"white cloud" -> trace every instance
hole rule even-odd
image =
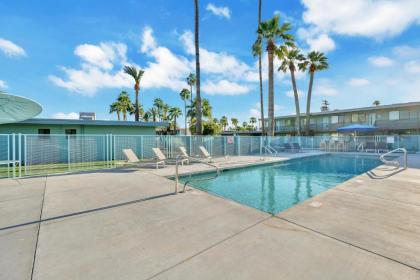
[[[2,80],[0,80],[0,90],[3,89],[3,90],[8,88],[8,86],[6,82]]]
[[[251,90],[249,86],[243,85],[241,85],[237,83],[228,81],[229,80],[221,80],[217,82],[211,81],[205,81],[202,87],[202,91],[210,95],[230,95],[230,96],[247,94],[250,90]]]
[[[420,74],[420,61],[408,61],[404,66],[405,71],[411,74]]]
[[[153,31],[151,27],[147,26],[146,26],[143,31],[142,36],[142,41],[141,52],[145,53],[151,50],[156,48],[156,44],[157,45],[154,37],[153,36]]]
[[[383,56],[372,56],[374,57],[369,57],[368,60],[371,64],[377,67],[388,67],[393,65],[394,63],[395,62],[391,59],[387,57]]]
[[[343,35],[362,36],[379,39],[396,36],[401,33],[411,25],[420,23],[420,1],[416,0],[400,0],[396,1],[382,0],[344,0],[340,1],[334,0],[300,0],[305,7],[305,11],[303,15],[304,22],[314,26],[322,32],[330,32]]]
[[[370,84],[369,80],[364,78],[353,78],[348,81],[348,83],[349,85],[355,87],[362,87]]]
[[[405,45],[400,45],[402,46],[398,46],[393,49],[394,54],[399,55],[397,56],[405,57],[420,56],[420,47],[417,47],[417,48]]]
[[[249,114],[251,117],[255,117],[258,119],[260,119],[261,118],[260,113],[260,102],[256,102],[249,110]],[[285,111],[285,106],[276,104],[274,104],[274,115],[276,116],[283,115],[285,114],[284,109]],[[265,108],[264,108],[266,115],[267,113],[267,104],[265,104]],[[264,116],[267,117],[267,115]]]
[[[307,39],[307,42],[310,47],[311,50],[323,52],[329,52],[335,49],[336,47],[334,40],[333,40],[325,33],[324,33],[319,35],[319,36],[315,38],[311,38]]]
[[[15,57],[26,56],[26,54],[25,50],[21,47],[10,41],[2,38],[0,38],[0,50],[7,56],[11,57]]]
[[[211,12],[212,13],[217,16],[222,17],[229,19],[230,19],[231,15],[231,11],[228,7],[224,7],[220,6],[220,7],[217,6],[212,3],[209,3],[206,8],[206,10]]]
[[[120,43],[108,42],[110,43],[100,43],[99,46],[95,45],[88,44],[84,44],[77,46],[74,52],[79,57],[86,62],[94,66],[104,69],[108,70],[112,69],[115,62],[119,61],[123,64],[126,60],[127,45]]]
[[[79,114],[75,112],[65,113],[63,112],[59,112],[54,114],[53,113],[52,118],[57,119],[79,119]]]
[[[319,79],[316,83],[315,81],[314,91],[314,95],[316,96],[329,97],[338,95],[338,91],[335,87],[330,80],[326,79]]]

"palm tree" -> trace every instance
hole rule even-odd
[[[239,122],[237,118],[231,118],[231,122],[235,129],[237,129],[238,123]]]
[[[134,111],[135,105],[134,107],[129,96],[127,92],[123,91],[119,94],[119,95],[117,99],[117,103],[120,105],[121,111],[123,114],[123,120],[126,121],[127,119],[127,112],[131,113],[132,112]]]
[[[379,106],[380,105],[380,101],[379,100],[375,100],[373,103],[374,106]]]
[[[170,109],[170,106],[168,104],[164,103],[162,107],[162,120],[167,121],[168,119],[168,113]]]
[[[125,73],[129,75],[134,79],[135,83],[134,87],[135,93],[135,121],[139,121],[139,117],[140,113],[139,108],[139,97],[140,85],[140,81],[144,73],[143,69],[139,69],[134,66],[130,66],[126,65],[123,69]]]
[[[228,120],[226,116],[222,116],[220,120],[220,124],[223,128],[224,132],[225,131],[227,126],[228,126]]]
[[[279,16],[274,16],[273,18],[259,24],[257,31],[257,37],[256,41],[253,46],[253,54],[256,55],[262,54],[263,45],[264,40],[266,43],[266,49],[268,53],[268,87],[269,91],[268,104],[268,115],[269,125],[268,134],[272,136],[274,135],[274,77],[273,63],[274,65],[274,55],[276,48],[277,39],[281,39],[286,45],[293,46],[293,36],[287,33],[291,28],[290,23],[285,23],[280,26],[279,20]]]
[[[255,117],[251,117],[249,122],[254,129],[254,125],[255,125],[257,121]]]
[[[185,89],[185,88],[181,90],[180,95],[181,98],[184,102],[184,107],[185,125],[185,135],[187,135],[187,108],[186,101],[192,96],[191,92],[187,89]]]
[[[155,107],[153,107],[148,111],[154,123],[155,122],[157,121],[157,117],[159,116],[159,112],[157,108]]]
[[[259,80],[260,100],[260,107],[261,127],[261,131],[262,135],[265,135],[265,131],[264,112],[264,97],[263,93],[262,74],[262,63],[261,52],[257,53],[258,57],[259,76]],[[262,6],[262,0],[258,0],[258,26],[259,26],[261,22]]]
[[[198,135],[202,135],[202,109],[200,87],[200,65],[199,42],[199,0],[194,0],[195,8],[195,51],[196,73],[196,100],[197,98],[196,107],[196,134]]]
[[[144,121],[149,122],[152,117],[151,113],[149,112],[151,111],[148,111],[144,113],[143,117]]]
[[[296,81],[295,76],[296,66],[301,63],[305,60],[305,55],[301,54],[299,49],[295,48],[289,48],[286,46],[280,46],[276,51],[277,55],[282,62],[278,70],[278,71],[282,71],[285,73],[290,70],[292,84],[293,88],[296,113],[296,131],[298,136],[302,135],[301,134],[301,129],[300,110],[299,97],[297,89]]]
[[[163,113],[162,113],[164,105],[165,104],[161,98],[155,98],[153,102],[153,106],[156,108],[158,117],[159,117],[159,120],[162,120]]]
[[[169,117],[172,121],[173,119],[173,126],[175,133],[177,129],[177,118],[182,115],[181,109],[177,107],[171,107],[169,110]]]
[[[196,84],[196,80],[197,80],[195,75],[192,73],[190,73],[187,78],[187,83],[190,87],[190,101],[192,104],[193,100],[193,86],[197,85]]]
[[[313,52],[308,53],[307,58],[305,61],[299,64],[299,69],[302,71],[308,70],[310,77],[308,92],[307,96],[306,113],[306,129],[305,134],[309,136],[310,120],[310,111],[312,92],[314,76],[315,72],[321,71],[327,69],[329,65],[328,64],[328,60],[326,56],[321,52],[311,51]]]
[[[121,110],[120,105],[116,100],[115,102],[113,102],[110,106],[109,112],[110,114],[115,113],[117,114],[117,118],[119,122],[120,118],[121,120],[120,115],[121,111],[119,110]]]

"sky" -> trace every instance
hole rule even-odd
[[[0,90],[34,99],[42,105],[43,111],[39,117],[56,118],[77,118],[80,111],[97,112],[97,119],[116,119],[116,115],[109,114],[109,106],[123,89],[134,98],[133,80],[122,72],[122,66],[129,64],[135,65],[145,70],[141,83],[140,101],[145,109],[150,109],[154,98],[159,97],[172,106],[184,107],[179,95],[182,88],[188,88],[185,77],[195,70],[193,37],[194,19],[193,0],[124,0],[116,1],[90,0],[44,1],[2,0],[0,6]],[[297,46],[305,53],[311,50],[323,51],[329,59],[329,69],[315,75],[312,111],[319,111],[322,99],[329,100],[331,110],[370,106],[374,100],[387,104],[420,100],[420,0],[263,0],[263,21],[279,14],[281,22],[290,22]],[[256,38],[258,0],[200,0],[200,43],[202,82],[201,94],[211,102],[214,117],[235,117],[247,122],[251,116],[259,116],[258,70],[256,61],[250,50]],[[275,115],[293,114],[295,109],[289,73],[275,72]],[[306,95],[309,80],[307,73],[296,73],[301,107],[306,109]],[[264,93],[267,106],[267,55],[263,59]]]

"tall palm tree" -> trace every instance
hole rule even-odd
[[[190,73],[187,78],[187,83],[190,87],[190,101],[192,104],[193,100],[193,86],[197,85],[196,84],[196,80],[197,80],[195,75],[192,73]]]
[[[162,107],[162,120],[167,121],[168,119],[168,113],[170,109],[170,106],[168,104],[164,103]]]
[[[238,124],[239,122],[237,118],[231,118],[231,122],[234,128],[237,129]]]
[[[144,73],[144,71],[143,70],[131,65],[125,65],[123,69],[124,72],[129,75],[134,79],[135,83],[134,87],[135,93],[135,121],[139,121],[139,114],[140,116],[139,107],[139,100],[140,82],[142,77]]]
[[[293,46],[293,35],[286,33],[290,31],[291,27],[289,23],[280,24],[279,20],[279,16],[274,16],[273,18],[259,24],[257,31],[257,38],[253,46],[253,54],[255,55],[262,54],[263,42],[267,43],[266,44],[266,50],[268,54],[268,88],[269,92],[268,103],[268,118],[269,122],[268,135],[274,135],[274,72],[273,68],[274,62],[274,54],[277,47],[276,46],[278,40],[281,39],[286,45]]]
[[[157,118],[159,115],[158,109],[155,107],[153,107],[148,111],[154,123],[155,122],[157,121]]]
[[[152,117],[150,111],[146,111],[143,116],[144,121],[149,122]]]
[[[380,101],[379,100],[375,100],[373,103],[374,106],[379,106],[380,105]]]
[[[200,84],[200,65],[199,42],[199,0],[194,0],[195,8],[195,45],[196,79],[196,100],[197,98],[196,107],[196,134],[198,135],[202,135],[202,105],[201,101]]]
[[[306,125],[305,134],[309,136],[310,124],[310,111],[312,92],[314,78],[315,72],[326,70],[329,66],[328,59],[322,52],[313,51],[308,53],[305,61],[299,64],[299,68],[302,72],[308,70],[310,77],[309,85],[308,89],[306,109]]]
[[[220,124],[223,128],[224,132],[225,131],[227,126],[228,126],[228,120],[226,116],[222,116],[220,120]]]
[[[172,121],[173,119],[173,128],[176,133],[177,127],[177,118],[182,115],[181,109],[177,107],[171,107],[169,110],[169,117]]]
[[[262,61],[261,52],[259,52],[258,54],[257,52],[258,58],[259,78],[260,101],[260,109],[261,127],[261,131],[262,135],[265,135],[265,131],[264,112],[264,96],[263,92],[262,75]],[[258,0],[258,26],[259,26],[261,22],[262,6],[262,0]]]
[[[301,134],[301,129],[300,110],[299,97],[297,89],[296,80],[295,76],[296,66],[301,63],[305,60],[305,55],[301,54],[299,49],[295,48],[289,48],[285,46],[282,46],[276,50],[276,54],[282,62],[278,70],[278,71],[282,71],[285,73],[290,70],[291,79],[293,88],[296,113],[296,131],[298,136],[302,135]]]
[[[184,107],[185,125],[185,135],[187,135],[187,106],[186,102],[191,96],[192,95],[190,91],[189,90],[184,88],[184,89],[181,90],[180,95],[181,98],[184,102]]]

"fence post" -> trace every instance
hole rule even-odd
[[[114,134],[113,139],[113,166],[115,169],[116,165],[116,143],[115,139],[116,141],[116,137]]]
[[[16,153],[15,148],[16,150],[15,143],[15,133],[13,133],[12,136],[12,159],[13,165],[12,163],[13,171],[12,169],[13,178],[15,178],[16,174],[16,165],[15,167],[16,159]]]
[[[140,146],[141,158],[143,161],[144,157],[144,136],[142,135],[140,137],[140,141],[141,145]]]
[[[7,159],[8,163],[7,166],[7,170],[8,178],[10,178],[10,135],[7,135]]]
[[[260,157],[262,154],[262,137],[264,136],[260,136],[259,138],[259,142],[260,146],[259,144],[260,148]]]
[[[69,172],[71,170],[70,163],[70,135],[67,135],[67,150],[68,164],[68,168]]]
[[[18,169],[19,167],[18,172],[19,178],[21,178],[22,174],[22,167],[21,169],[22,161],[22,135],[20,132],[18,135],[18,154],[19,162]]]
[[[237,136],[238,149],[237,153],[239,157],[240,155],[241,145],[240,136]]]

